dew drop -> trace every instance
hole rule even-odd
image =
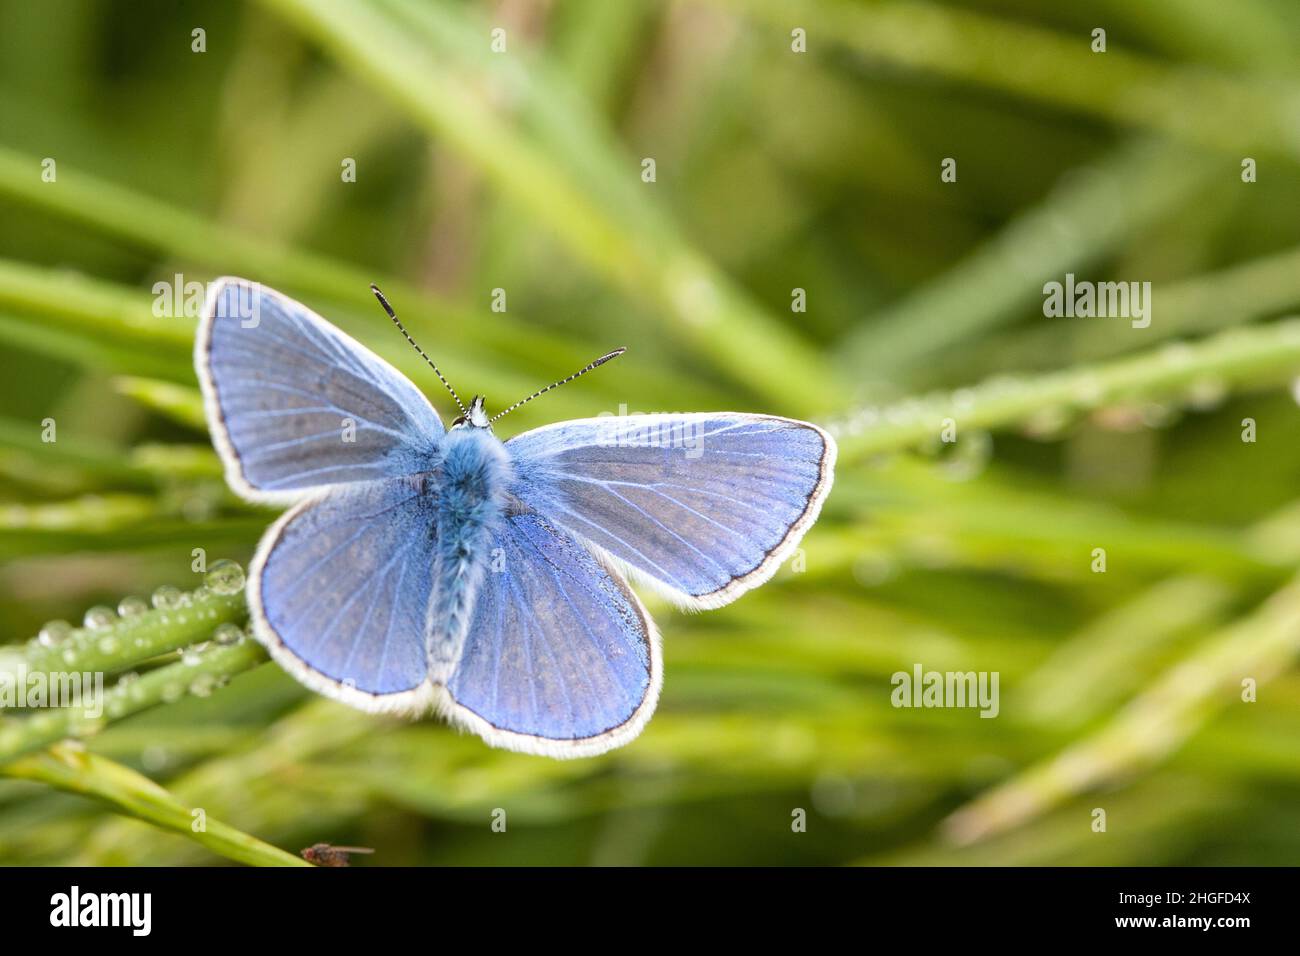
[[[162,700],[167,703],[174,703],[181,699],[184,695],[185,689],[183,685],[177,682],[165,684],[162,690],[161,695]]]
[[[992,439],[988,432],[980,431],[969,431],[954,444],[951,452],[941,463],[942,472],[947,479],[954,481],[966,481],[978,476],[988,464],[992,456]]]
[[[965,413],[970,411],[975,407],[978,396],[977,392],[973,388],[959,388],[951,394],[951,401],[954,411],[960,413]]]
[[[1102,382],[1094,373],[1086,372],[1080,376],[1072,389],[1072,400],[1079,406],[1085,408],[1092,408],[1098,406],[1103,400],[1106,394]]]
[[[185,519],[192,522],[201,522],[209,520],[214,516],[217,510],[218,498],[214,495],[204,495],[200,493],[184,499],[181,503],[181,510]]]
[[[72,627],[66,620],[55,620],[47,623],[40,630],[37,640],[40,645],[46,647],[54,647],[64,642],[72,632]]]
[[[237,643],[243,638],[244,633],[238,625],[230,622],[226,622],[218,626],[213,633],[213,639],[215,643],[221,646],[229,646]]]
[[[154,608],[162,610],[178,607],[181,595],[181,591],[174,586],[166,585],[157,589],[153,592],[151,600]]]
[[[813,804],[819,814],[830,817],[846,817],[853,811],[855,803],[855,788],[850,780],[838,774],[822,773],[812,783],[810,794]]]
[[[1165,364],[1178,368],[1183,368],[1195,359],[1195,350],[1185,342],[1174,342],[1162,348],[1159,353],[1159,357]]]
[[[141,754],[141,761],[145,770],[151,772],[158,772],[166,768],[170,761],[170,755],[164,747],[156,745],[152,745],[144,748]]]
[[[896,576],[898,569],[895,563],[888,555],[881,553],[863,552],[854,562],[852,568],[853,576],[860,585],[870,588],[880,586]]]
[[[89,716],[85,714],[78,714],[71,718],[68,729],[71,736],[79,737],[92,735],[101,729],[103,725],[102,717],[98,718]]]
[[[110,607],[99,605],[86,610],[84,618],[84,627],[88,629],[102,629],[110,626],[117,621],[116,612]]]
[[[116,637],[110,636],[104,636],[97,643],[98,650],[105,655],[112,655],[117,653],[120,648],[120,642]]]
[[[1143,405],[1140,412],[1143,425],[1152,428],[1166,427],[1176,421],[1179,416],[1179,411],[1174,405],[1151,402]]]
[[[1228,386],[1226,382],[1216,379],[1208,378],[1196,381],[1188,390],[1186,399],[1189,406],[1198,411],[1204,411],[1211,410],[1221,405],[1227,397],[1228,391]]]
[[[146,612],[149,608],[148,603],[143,599],[137,596],[126,596],[118,604],[117,612],[120,617],[125,618],[133,617]]]
[[[243,589],[245,584],[245,576],[242,568],[238,563],[225,559],[220,559],[212,564],[205,577],[205,583],[210,590],[219,595],[234,595]]]
[[[1070,409],[1063,405],[1047,405],[1031,414],[1023,426],[1024,433],[1031,438],[1045,441],[1061,438],[1069,428],[1073,421]]]

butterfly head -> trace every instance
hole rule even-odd
[[[490,428],[490,419],[485,410],[485,399],[481,396],[475,396],[465,414],[456,418],[450,427],[455,428],[467,426],[477,428]]]

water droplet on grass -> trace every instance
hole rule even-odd
[[[152,745],[144,748],[141,754],[141,761],[145,771],[156,772],[164,770],[170,761],[170,755],[163,746]]]
[[[218,645],[225,646],[230,646],[239,642],[244,636],[243,630],[237,625],[230,622],[226,622],[218,626],[213,633],[213,639]]]
[[[40,645],[46,647],[53,647],[65,642],[72,630],[72,626],[65,620],[55,620],[47,623],[40,630],[37,640]]]
[[[144,599],[137,596],[126,596],[118,604],[117,612],[120,617],[125,618],[133,617],[146,612],[149,608],[148,604]]]
[[[85,612],[83,624],[88,629],[100,629],[108,627],[115,623],[118,619],[115,610],[106,606],[101,605],[92,607]]]
[[[154,608],[162,610],[175,608],[179,606],[182,592],[174,586],[166,585],[155,590],[152,595],[152,603]]]
[[[245,587],[245,575],[243,569],[238,563],[225,559],[220,559],[212,564],[205,577],[205,583],[212,592],[222,595],[235,595]]]

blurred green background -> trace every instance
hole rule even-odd
[[[0,713],[0,863],[287,863],[316,841],[374,847],[362,864],[1290,864],[1300,859],[1300,495],[1300,431],[1290,385],[1300,366],[1300,128],[1300,7],[1286,0],[860,2],[755,0],[97,2],[0,0],[0,652],[35,669],[93,665],[125,679],[107,716],[92,722],[60,712]],[[243,622],[230,568],[205,585],[192,551],[245,563],[272,513],[243,506],[225,489],[196,404],[191,315],[156,315],[154,285],[230,273],[264,282],[303,300],[412,376],[447,418],[450,402],[369,297],[376,281],[461,393],[484,393],[498,408],[618,344],[628,356],[504,420],[498,434],[604,411],[758,410],[818,420],[841,436],[837,482],[821,521],[776,580],[723,610],[688,616],[649,600],[664,636],[667,680],[658,713],[634,744],[599,759],[563,762],[499,752],[439,725],[368,717],[308,694],[220,623]],[[1000,713],[891,707],[891,674],[923,668],[1000,673]],[[1044,317],[1042,285],[1065,277],[1152,282],[1152,320]]]

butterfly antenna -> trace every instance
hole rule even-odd
[[[489,424],[493,423],[505,415],[549,391],[574,380],[624,353],[627,349],[620,347],[596,359],[583,368],[564,379],[555,382],[539,390],[526,398],[519,401],[498,413],[489,420]]]
[[[431,367],[439,379],[451,394],[463,415],[468,415],[468,412],[454,389],[440,371],[433,361],[413,339],[404,327],[380,289],[372,283],[370,289],[390,318],[407,341]]]

